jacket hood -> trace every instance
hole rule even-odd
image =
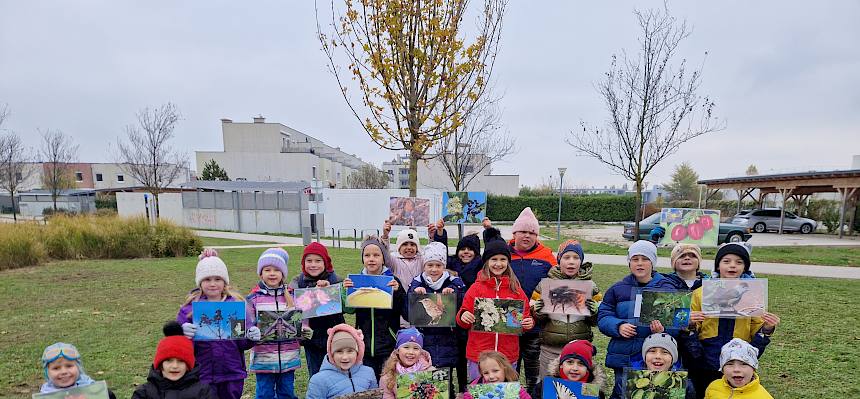
[[[593,266],[591,262],[585,262],[581,264],[579,271],[577,275],[572,277],[569,277],[562,273],[559,266],[554,266],[550,269],[548,273],[548,277],[554,279],[563,279],[586,280],[591,280],[592,276]]]
[[[606,376],[601,366],[595,361],[594,367],[590,374],[590,379],[589,383],[596,384],[600,386],[601,391],[604,391],[604,386],[606,382]],[[560,366],[559,358],[554,358],[547,366],[547,375],[551,376],[555,378],[560,378],[559,366]]]
[[[363,358],[365,351],[365,347],[363,339],[363,332],[343,323],[335,326],[327,330],[328,337],[327,340],[326,349],[327,355],[333,359],[333,353],[330,349],[332,345],[333,337],[337,332],[343,331],[348,333],[356,340],[358,349],[357,353],[356,364],[360,364],[363,362]],[[331,366],[337,369],[334,365]]]
[[[179,390],[184,389],[198,382],[199,382],[199,366],[196,366],[184,374],[179,380],[175,381],[169,380],[163,376],[160,370],[151,367],[147,379],[147,381],[158,387],[159,392],[169,389]]]

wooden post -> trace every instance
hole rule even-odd
[[[857,187],[850,189],[846,187],[844,188],[837,188],[838,192],[842,195],[841,201],[839,223],[839,239],[843,238],[845,210],[847,198],[852,197],[857,189]]]
[[[779,230],[778,234],[783,234],[783,227],[784,221],[785,207],[786,197],[791,195],[792,189],[786,189],[780,188],[779,191],[781,195],[780,219]]]

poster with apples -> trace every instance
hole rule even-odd
[[[676,208],[663,208],[661,211],[661,220],[660,224],[665,230],[665,235],[659,244],[687,243],[699,245],[701,247],[716,247],[718,243],[720,220],[720,210]]]

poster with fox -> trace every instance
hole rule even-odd
[[[720,222],[720,210],[673,208],[663,208],[661,211],[660,224],[665,230],[665,234],[659,244],[664,245],[678,243],[686,243],[695,244],[701,247],[714,247],[718,246]]]

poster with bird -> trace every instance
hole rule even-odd
[[[669,328],[683,328],[689,325],[692,292],[686,291],[663,290],[647,289],[634,289],[634,312],[633,317],[637,319],[637,325],[644,326],[648,326],[653,320],[659,320],[664,327]]]
[[[541,295],[544,305],[540,313],[555,314],[564,314],[578,316],[590,316],[590,312],[585,302],[592,297],[592,293],[594,286],[592,282],[587,280],[557,279],[543,278],[540,283]]]
[[[702,311],[706,317],[728,318],[749,317],[761,317],[767,309],[767,279],[704,279],[702,283]]]
[[[543,381],[543,388],[542,399],[597,399],[599,396],[599,385],[566,380],[552,377],[545,377]]]
[[[451,368],[441,368],[439,369],[410,373],[398,374],[396,384],[396,399],[450,399]]]
[[[430,212],[430,199],[411,197],[389,197],[389,219],[392,225],[407,226],[413,227],[420,226],[425,226],[429,224],[430,220],[429,216]]]
[[[98,381],[87,385],[74,387],[67,389],[59,390],[47,393],[38,393],[32,394],[32,399],[108,399],[109,395],[107,385],[105,381]]]
[[[720,210],[676,208],[663,208],[661,211],[660,224],[666,232],[659,244],[664,245],[679,243],[686,243],[695,244],[701,247],[716,247],[718,243],[720,223]]]
[[[519,382],[505,382],[503,383],[492,383],[469,385],[467,390],[474,399],[519,399],[520,397],[521,386]]]
[[[483,298],[475,298],[474,307],[475,322],[472,325],[472,330],[485,332],[489,332],[518,335],[522,333],[522,324],[524,312],[524,301],[511,299]]]
[[[625,367],[624,372],[625,398],[630,399],[650,398],[653,399],[685,399],[688,371],[660,371],[636,370]]]
[[[445,294],[437,293],[422,294],[411,292],[408,295],[409,312],[408,314],[410,324],[417,327],[454,327],[457,309],[456,302],[456,293]]]
[[[297,338],[301,332],[301,325],[303,317],[301,309],[291,308],[283,311],[266,310],[262,311],[258,310],[256,317],[256,325],[261,331],[261,342],[274,342],[287,340]]]
[[[232,301],[230,302],[192,302],[192,321],[197,327],[193,340],[219,340],[242,339],[245,337],[246,329],[246,307],[245,302]]]

